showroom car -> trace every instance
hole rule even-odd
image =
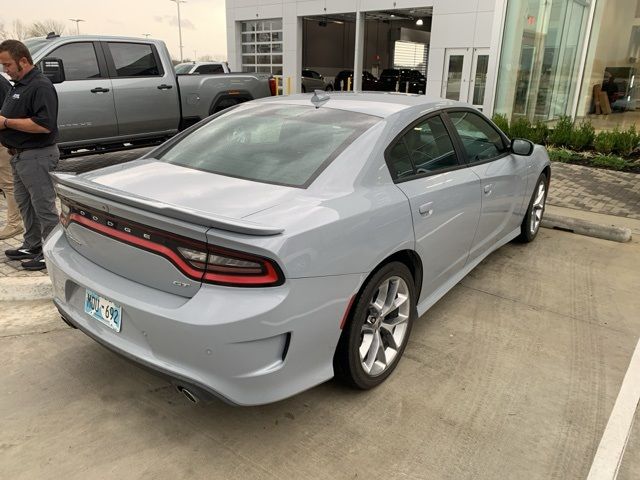
[[[53,286],[54,302],[65,321],[110,349],[169,378],[192,401],[217,397],[237,405],[259,405],[284,399],[335,377],[357,389],[370,389],[384,382],[399,364],[415,321],[490,253],[511,240],[532,241],[540,228],[550,177],[550,164],[545,148],[520,139],[510,140],[480,112],[458,102],[396,93],[317,93],[310,98],[309,94],[267,98],[238,105],[206,119],[134,161],[78,175],[53,174],[62,209],[61,222],[43,247]]]

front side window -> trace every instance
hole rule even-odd
[[[479,115],[475,113],[467,111],[447,112],[462,141],[465,151],[470,162],[475,162],[488,160],[499,156],[506,152],[507,148],[502,138],[496,130],[484,119]]]
[[[411,127],[397,142],[389,151],[387,160],[393,179],[401,179],[406,177],[428,173],[434,173],[456,167],[460,165],[450,137],[440,116],[433,116]]]
[[[380,121],[379,117],[357,113],[310,106],[274,105],[243,105],[208,122],[159,155],[160,160],[173,164],[223,175],[260,182],[299,187],[307,187],[319,173],[351,143],[366,130]]]
[[[114,61],[117,77],[160,76],[161,74],[152,47],[148,44],[126,43],[113,43],[109,42],[108,46]]]
[[[66,80],[83,80],[100,78],[101,76],[94,47],[91,42],[80,42],[78,43],[73,43],[62,46],[56,49],[48,56],[54,58],[62,59]]]

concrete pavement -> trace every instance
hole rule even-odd
[[[506,478],[549,479],[586,478],[640,331],[640,298],[637,294],[637,280],[640,269],[640,241],[622,244],[545,229],[531,245],[509,244],[490,256],[416,323],[405,356],[393,376],[377,390],[356,393],[330,382],[277,404],[252,408],[234,408],[218,402],[200,408],[191,405],[163,381],[107,351],[81,333],[64,326],[49,302],[1,303],[0,349],[3,353],[3,367],[0,371],[0,408],[3,434],[0,443],[0,478],[170,478],[459,479],[487,479]],[[619,479],[637,478],[638,428],[631,437]]]

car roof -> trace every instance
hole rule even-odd
[[[389,92],[334,92],[327,95],[331,98],[319,108],[328,108],[366,114],[385,118],[404,110],[415,109],[425,113],[431,110],[448,107],[461,106],[469,106],[466,104],[435,97],[428,97],[424,95]],[[311,96],[307,94],[296,94],[298,95],[268,97],[254,101],[260,103],[277,103],[285,105],[302,105],[307,106],[311,105]]]

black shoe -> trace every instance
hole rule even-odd
[[[22,266],[25,270],[34,271],[42,270],[46,268],[44,257],[42,253],[41,253],[31,260],[24,262],[22,262]]]
[[[5,254],[9,259],[14,260],[18,260],[33,259],[40,255],[42,251],[41,247],[30,249],[25,248],[24,245],[16,249],[6,250]]]

